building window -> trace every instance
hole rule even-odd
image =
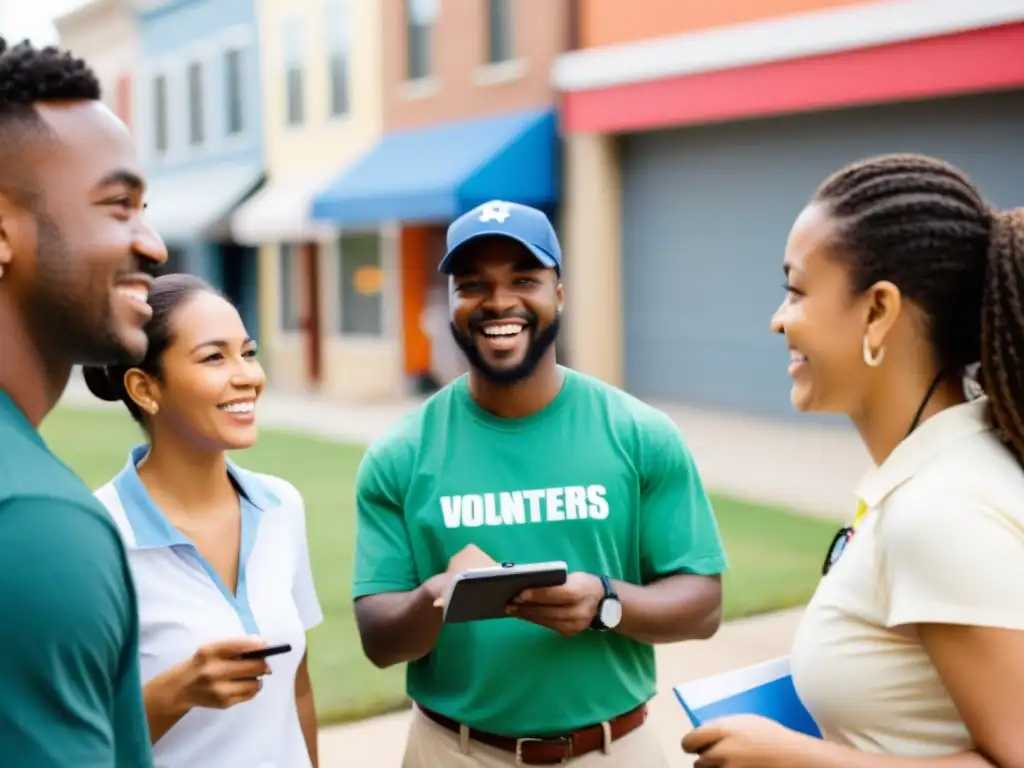
[[[302,47],[302,31],[300,19],[291,19],[285,24],[284,35],[284,61],[286,73],[285,85],[286,89],[286,125],[295,126],[302,124],[304,120],[304,79]]]
[[[406,0],[407,53],[406,72],[407,80],[416,80],[430,77],[432,71],[433,39],[433,31],[439,11],[440,0]]]
[[[346,4],[347,0],[332,0],[327,7],[325,17],[329,71],[329,79],[330,115],[341,116],[347,114],[350,108],[349,79],[349,28]]]
[[[487,14],[488,18],[488,63],[498,63],[512,60],[514,56],[514,33],[513,0],[488,0]]]
[[[228,50],[224,55],[224,60],[226,107],[226,133],[230,136],[241,134],[245,126],[243,86],[242,57],[242,51],[238,49]]]
[[[384,273],[381,264],[381,239],[377,233],[344,234],[339,238],[340,256],[340,330],[342,334],[382,336],[383,312]]]
[[[205,134],[204,96],[203,91],[203,68],[201,62],[193,62],[188,65],[187,74],[187,82],[189,113],[189,143],[193,146],[199,146],[204,142]]]
[[[280,322],[282,331],[295,332],[300,331],[301,323],[301,282],[299,278],[299,272],[301,261],[301,247],[289,244],[281,244],[279,250]]]
[[[157,75],[152,82],[153,118],[153,148],[158,153],[165,153],[169,147],[168,122],[168,96],[167,79],[165,75]]]

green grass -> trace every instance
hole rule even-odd
[[[310,635],[310,666],[319,714],[324,722],[354,720],[405,706],[403,667],[380,672],[364,659],[354,621],[350,591],[352,570],[353,488],[355,471],[364,448],[265,428],[257,445],[235,459],[248,468],[281,476],[295,484],[305,497],[311,558],[325,619]],[[822,558],[835,529],[834,524],[715,495],[715,508],[732,567],[725,577],[725,618],[730,619],[803,604],[810,597],[818,578]],[[117,411],[97,411],[60,408],[44,423],[43,432],[52,449],[73,467],[92,489],[104,484],[123,467],[130,446],[142,441],[141,434],[125,413]]]

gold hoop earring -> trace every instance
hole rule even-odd
[[[865,364],[872,368],[877,367],[881,364],[884,358],[885,351],[884,346],[880,347],[877,352],[873,353],[870,347],[867,334],[864,334],[862,347],[863,357]]]

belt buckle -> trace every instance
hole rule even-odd
[[[567,748],[566,753],[559,762],[558,765],[566,765],[573,756],[573,744],[571,737],[562,736],[556,738],[550,739],[527,737],[516,738],[515,755],[517,768],[526,765],[523,761],[523,747],[525,743],[536,742],[544,743],[549,742],[561,742],[565,744]]]

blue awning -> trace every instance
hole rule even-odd
[[[388,134],[369,152],[313,198],[312,211],[313,219],[328,220],[340,225],[374,224],[384,221],[426,221],[451,220],[481,203],[498,198],[545,208],[556,202],[559,194],[559,167],[557,123],[554,111],[546,109],[498,116]]]

